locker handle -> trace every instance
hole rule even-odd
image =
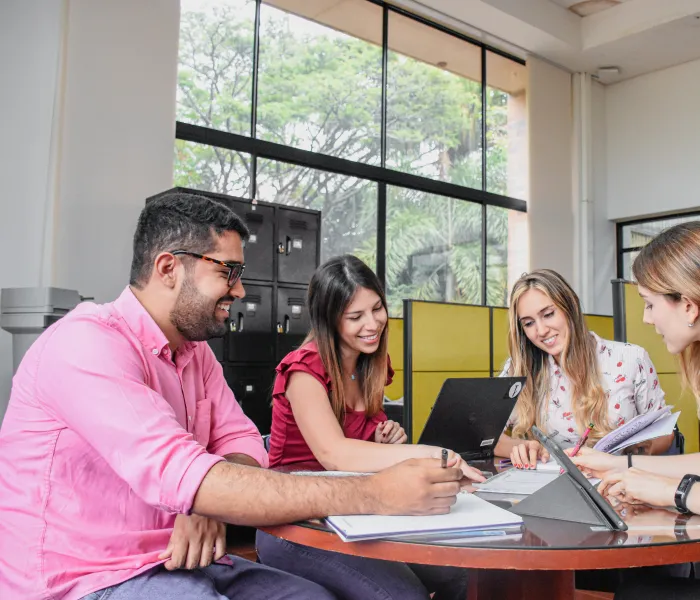
[[[238,332],[242,332],[244,328],[244,316],[242,312],[238,312]]]
[[[291,253],[292,249],[292,241],[290,237],[288,235],[286,238],[286,254],[288,257]]]
[[[290,325],[290,319],[288,315],[285,315],[284,320],[284,333],[287,334],[289,333]]]

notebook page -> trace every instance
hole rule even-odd
[[[660,437],[666,436],[672,434],[676,424],[680,415],[680,411],[675,413],[665,415],[634,435],[628,438],[620,444],[609,450],[609,452],[615,454],[630,446]]]
[[[594,445],[593,449],[603,452],[609,452],[614,448],[620,445],[627,439],[643,430],[656,420],[670,413],[671,407],[666,405],[663,409],[636,416],[625,424],[611,432],[602,438]]]
[[[555,472],[539,471],[514,469],[510,469],[487,481],[482,483],[475,483],[474,486],[480,492],[498,493],[522,495],[529,495],[537,491],[558,477],[560,476],[558,464]]]

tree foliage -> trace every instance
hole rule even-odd
[[[381,48],[264,5],[261,14],[256,136],[262,139],[373,165],[380,165]],[[479,189],[482,185],[481,144],[481,84],[395,52],[389,52],[387,76],[387,167]],[[475,303],[481,302],[482,206],[403,188],[389,188],[387,204],[387,289],[393,314],[400,314],[402,297]],[[251,129],[254,1],[240,0],[198,12],[184,11],[181,19],[178,120],[248,136]],[[377,185],[373,182],[259,158],[256,175],[258,199],[322,210],[322,258],[350,251],[374,266],[376,262]],[[252,176],[250,155],[177,140],[175,184],[243,196],[249,196]],[[487,178],[489,191],[505,193],[507,161],[507,94],[488,88]],[[489,210],[487,245],[489,253],[487,301],[502,305],[505,299],[507,210]]]

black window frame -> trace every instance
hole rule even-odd
[[[377,243],[376,272],[382,284],[386,284],[386,215],[387,185],[395,186],[480,204],[482,209],[482,226],[481,305],[487,305],[487,206],[496,206],[520,212],[527,212],[527,202],[520,199],[394,170],[386,167],[387,103],[388,31],[390,12],[396,13],[480,48],[481,58],[481,150],[482,188],[487,187],[487,51],[496,54],[522,65],[527,64],[523,59],[408,11],[380,0],[364,0],[382,8],[382,79],[381,102],[380,165],[376,166],[284,145],[256,138],[258,90],[258,67],[260,47],[260,15],[262,0],[256,0],[254,27],[251,120],[250,137],[183,122],[176,121],[175,139],[182,141],[218,147],[223,149],[251,154],[251,197],[256,198],[257,159],[264,158],[373,181],[377,183]]]
[[[624,255],[634,252],[640,251],[644,246],[623,246],[623,229],[628,226],[643,224],[687,217],[698,217],[700,220],[700,211],[694,210],[695,211],[668,214],[616,222],[616,242],[617,256],[616,263],[617,279],[628,281],[626,280],[624,270]]]

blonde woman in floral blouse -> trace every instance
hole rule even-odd
[[[595,424],[586,444],[591,445],[603,436],[638,415],[664,408],[665,402],[656,371],[646,351],[637,345],[604,340],[587,329],[578,297],[561,275],[549,269],[542,269],[523,276],[513,286],[509,309],[510,332],[509,337],[510,356],[500,376],[527,376],[527,382],[494,451],[496,455],[509,457],[517,468],[534,468],[538,458],[547,459],[546,453],[537,441],[531,439],[530,429],[534,424],[550,435],[564,448],[576,445],[589,423]],[[659,454],[667,451],[673,440],[673,435],[653,440],[631,451]]]

